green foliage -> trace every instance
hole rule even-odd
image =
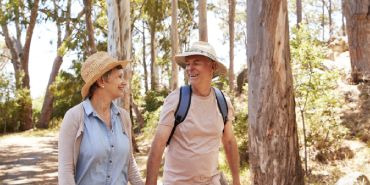
[[[240,158],[241,167],[243,168],[247,167],[248,162],[249,158],[248,153],[248,109],[248,103],[247,96],[239,96],[241,97],[236,97],[236,98],[233,105],[234,107],[235,115],[235,119],[233,125],[233,130],[237,141]]]
[[[152,112],[156,111],[163,103],[165,98],[169,93],[169,90],[167,89],[162,89],[158,91],[153,91],[151,90],[147,92],[145,97],[144,99],[145,103],[144,107],[145,111]]]
[[[218,77],[217,77],[213,80],[211,85],[214,87],[216,87],[224,92],[224,93],[229,94],[230,94],[228,86],[228,78],[225,76],[220,76]]]
[[[29,95],[29,90],[25,89],[16,89],[15,85],[14,78],[11,78],[12,74],[6,74],[0,73],[0,128],[0,132],[17,132],[22,122],[23,105],[31,102]]]
[[[194,20],[193,22],[193,17],[195,10],[195,8],[194,1],[183,0],[179,0],[178,3],[178,29],[180,34],[181,32],[181,36],[179,36],[179,47],[180,47],[189,43],[190,37],[190,31],[196,28],[196,24]]]
[[[162,31],[164,27],[162,21],[169,15],[170,1],[169,1],[148,0],[147,0],[143,8],[144,8],[145,18],[149,26],[151,31]]]
[[[313,39],[305,25],[301,25],[301,29],[294,28],[291,42],[291,52],[293,67],[293,72],[295,92],[295,99],[298,111],[297,116],[301,122],[304,120],[306,124],[307,136],[307,142],[308,146],[312,146],[318,149],[332,149],[331,147],[336,148],[345,133],[346,129],[345,129],[339,125],[339,109],[343,103],[338,97],[341,96],[336,92],[337,82],[340,78],[338,70],[327,70],[323,63],[324,56],[327,48],[314,39]]]
[[[150,112],[146,112],[143,114],[145,122],[145,127],[143,128],[144,138],[145,138],[150,141],[152,141],[154,135],[156,131],[157,126],[159,121],[159,117],[162,105],[155,110],[156,111]]]
[[[84,84],[82,79],[80,75],[81,63],[74,61],[71,68],[72,72],[62,71],[60,72],[55,81],[51,87],[51,90],[54,95],[53,110],[52,115],[53,119],[58,119],[63,118],[66,111],[70,108],[82,101],[81,92],[82,85]]]
[[[340,21],[342,1],[338,0],[331,0],[332,22],[333,35],[329,35],[329,4],[327,0],[323,1],[311,0],[303,0],[302,3],[302,13],[303,17],[302,21],[307,27],[310,31],[311,35],[317,39],[325,41],[326,39],[330,39],[330,36],[337,36],[342,35],[341,26],[342,21]],[[296,26],[297,21],[296,16],[296,0],[289,0],[288,2],[289,24],[291,28]],[[324,40],[323,40],[323,30],[325,36]],[[323,26],[323,19],[324,21],[324,29]],[[324,12],[322,11],[324,6]]]

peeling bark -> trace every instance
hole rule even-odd
[[[346,24],[347,32],[352,71],[351,73],[353,82],[358,83],[362,81],[370,81],[370,1],[366,0],[355,0],[351,1],[345,0],[343,3],[343,12],[345,16],[346,20]]]
[[[295,104],[293,92],[293,81],[290,60],[288,25],[287,0],[261,0],[259,1],[248,1],[247,7],[248,19],[247,23],[248,31],[248,79],[249,89],[248,93],[249,151],[249,156],[251,167],[252,184],[265,185],[274,185],[272,184],[287,185],[289,184],[296,185],[304,184],[301,162],[299,155],[299,151],[297,131],[297,127],[295,119]]]
[[[116,0],[107,0],[107,5],[108,27],[108,52],[111,56],[120,60],[131,60],[131,40],[130,7],[130,1],[128,0],[114,1]],[[130,98],[131,90],[129,86],[127,92],[122,99],[117,102],[122,105],[122,107],[128,111],[130,110]],[[125,78],[130,85],[131,79],[131,73],[132,73],[130,64],[129,66],[128,64],[124,79]]]

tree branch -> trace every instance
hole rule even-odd
[[[7,59],[12,60],[12,58],[5,54],[1,53],[0,52],[0,57],[2,57]]]
[[[54,9],[54,13],[53,18],[55,20],[57,28],[57,48],[59,48],[61,44],[61,32],[60,19],[58,13],[58,6],[55,0],[53,0]]]
[[[17,63],[18,59],[18,55],[17,51],[14,46],[14,44],[9,33],[7,25],[5,25],[5,23],[1,25],[3,32],[3,34],[5,38],[5,42],[8,49],[10,50],[12,58],[12,62],[16,70],[18,68],[18,64]],[[0,9],[0,14],[2,14],[3,13]]]
[[[87,30],[88,42],[87,40],[88,46],[88,50],[89,54],[92,54],[96,52],[97,50],[95,43],[94,35],[94,31],[93,24],[91,18],[91,13],[92,9],[91,0],[84,0],[85,10],[85,17]]]
[[[15,21],[16,35],[17,41],[20,42],[21,38],[21,28],[19,24],[19,7],[15,6],[14,9],[15,19],[14,23]]]
[[[65,29],[66,33],[70,31],[71,14],[71,0],[68,0],[67,4],[66,19],[66,27]]]
[[[24,68],[28,67],[28,64],[29,52],[32,39],[33,31],[36,23],[36,19],[38,14],[39,0],[35,0],[33,5],[32,6],[30,20],[26,33],[26,38],[25,43],[23,48],[22,59],[22,64]]]

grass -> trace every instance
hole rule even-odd
[[[0,139],[5,139],[11,137],[41,137],[50,135],[54,135],[55,133],[59,131],[59,127],[55,127],[53,128],[45,129],[41,129],[35,128],[27,131],[16,133],[12,133],[0,134]]]

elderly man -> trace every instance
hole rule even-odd
[[[175,60],[179,65],[185,69],[189,79],[190,86],[185,86],[172,92],[165,100],[160,116],[159,124],[152,144],[147,164],[147,174],[146,185],[156,185],[158,173],[163,153],[167,142],[168,146],[165,156],[165,160],[163,176],[163,185],[220,185],[220,174],[218,171],[218,162],[219,148],[222,141],[230,169],[231,169],[234,185],[240,185],[239,172],[239,158],[236,141],[232,129],[232,122],[234,118],[234,110],[229,99],[224,97],[221,91],[211,86],[212,79],[217,76],[226,74],[227,70],[225,66],[217,59],[215,52],[212,46],[206,42],[197,42],[192,45],[189,51],[176,56]],[[184,112],[184,115],[178,116],[179,112]],[[226,108],[222,109],[222,102]],[[189,98],[184,98],[186,93]],[[181,103],[181,102],[188,101],[190,102]]]

